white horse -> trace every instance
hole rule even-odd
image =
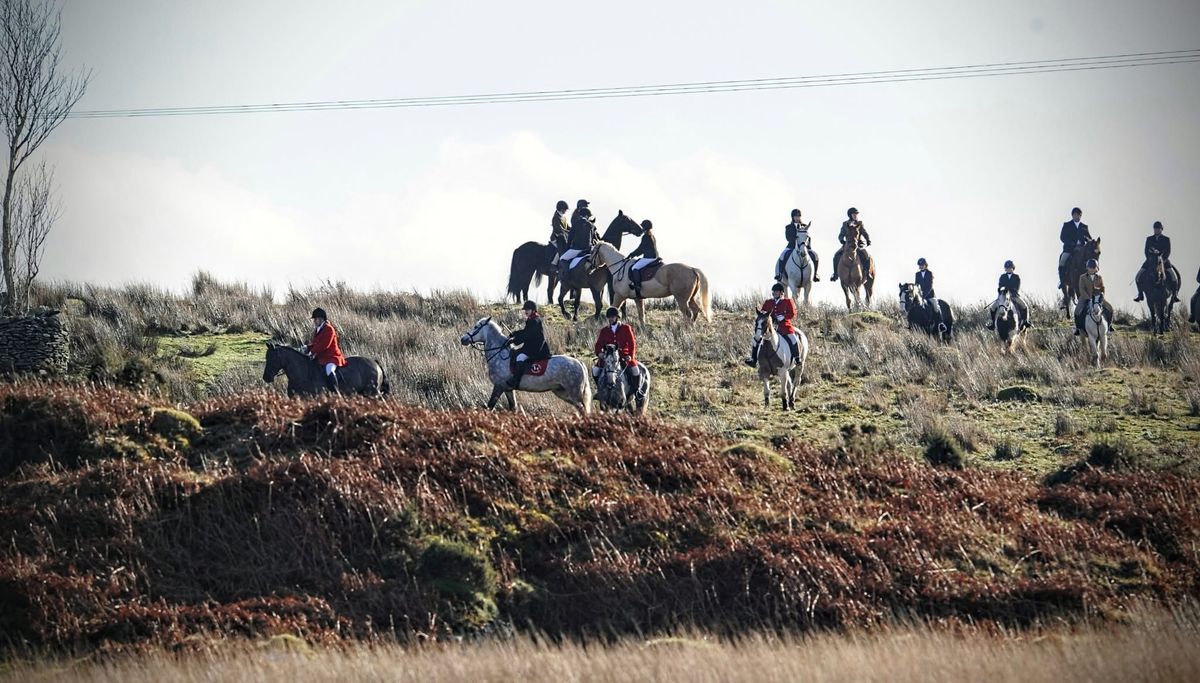
[[[548,359],[545,373],[537,377],[527,373],[521,378],[519,390],[530,392],[549,392],[572,405],[583,415],[589,415],[591,406],[591,385],[587,370],[582,362],[569,356],[555,355]],[[511,410],[516,410],[515,392],[507,385],[512,376],[511,363],[512,352],[506,344],[508,336],[491,316],[479,320],[471,330],[463,334],[459,341],[465,346],[478,346],[483,354],[489,378],[493,385],[493,390],[487,404],[488,409],[494,408],[500,396],[504,395]]]
[[[799,359],[794,358],[787,340],[779,334],[772,323],[770,314],[760,310],[755,310],[756,318],[754,326],[753,342],[757,347],[757,367],[759,376],[763,383],[764,406],[770,407],[770,381],[773,376],[779,382],[781,393],[781,406],[784,411],[794,409],[795,390],[801,382],[804,365],[809,351],[809,343],[805,334],[797,329]]]
[[[692,322],[702,318],[707,322],[712,322],[712,308],[707,277],[699,269],[680,263],[663,263],[653,277],[640,283],[641,298],[636,299],[639,321],[644,323],[644,299],[673,297],[684,318]],[[608,242],[599,241],[593,249],[595,263],[604,263],[611,276],[612,296],[611,305],[619,308],[624,301],[635,296],[630,284],[629,273],[633,263]]]
[[[795,301],[799,301],[799,293],[803,291],[804,305],[809,305],[810,292],[813,284],[813,267],[805,244],[798,244],[785,263],[783,269],[783,277],[777,281],[789,288],[789,296]]]
[[[1084,325],[1095,367],[1100,368],[1102,360],[1107,360],[1107,340],[1109,327],[1104,308],[1104,297],[1102,293],[1097,292],[1089,302],[1084,321]]]
[[[1026,327],[1021,319],[1020,310],[1013,304],[1009,293],[1005,291],[996,301],[996,312],[994,320],[994,326],[997,337],[1000,342],[1005,353],[1012,351],[1015,346],[1019,346],[1024,340],[1024,335]]]
[[[639,416],[645,415],[647,409],[651,378],[649,369],[642,363],[637,363],[641,380],[636,386],[631,383],[627,373],[627,366],[621,359],[619,351],[615,345],[608,344],[601,355],[600,375],[597,379],[597,390],[596,397],[602,411],[609,410],[617,411],[624,410]]]

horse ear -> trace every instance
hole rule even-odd
[[[619,209],[618,212],[618,216],[624,216],[623,212],[624,211]]]
[[[488,316],[485,320],[485,324],[487,324],[491,322],[492,320],[492,316]]]

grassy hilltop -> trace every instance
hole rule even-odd
[[[853,314],[822,308],[800,314],[815,348],[793,414],[764,407],[756,375],[739,363],[749,340],[748,301],[720,303],[713,325],[687,326],[671,311],[656,309],[639,333],[639,355],[656,373],[651,418],[577,417],[555,399],[527,398],[525,416],[477,410],[488,391],[479,354],[459,346],[458,336],[484,314],[515,325],[515,306],[479,302],[467,294],[356,293],[337,286],[275,297],[200,276],[186,298],[149,288],[52,287],[40,291],[41,302],[70,312],[77,382],[0,384],[0,629],[10,644],[54,650],[194,645],[209,637],[294,635],[324,643],[529,629],[553,635],[618,635],[692,628],[729,635],[761,630],[876,629],[901,619],[981,632],[1124,619],[1143,602],[1181,604],[1200,593],[1200,479],[1196,478],[1200,422],[1200,337],[1181,326],[1160,339],[1119,323],[1108,368],[1093,370],[1064,323],[1042,309],[1026,352],[1005,358],[981,330],[981,312],[963,311],[959,340],[947,346],[902,329],[892,308]],[[315,305],[329,309],[351,353],[378,357],[392,377],[393,399],[292,401],[260,381],[265,339],[298,339]],[[550,311],[548,328],[555,351],[587,355],[596,326],[568,323]]]

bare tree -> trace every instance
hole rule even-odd
[[[28,291],[21,292],[18,287],[18,244],[14,227],[14,202],[17,198],[18,173],[22,166],[66,117],[87,89],[90,73],[68,75],[60,73],[60,12],[49,3],[36,0],[0,0],[0,119],[9,149],[6,170],[0,230],[0,254],[6,298],[5,307],[13,311],[26,309]],[[40,243],[29,252],[30,244],[26,244],[25,256],[40,256],[44,235]]]
[[[27,312],[33,283],[38,274],[48,235],[60,215],[61,207],[53,198],[53,171],[43,162],[35,168],[23,172],[16,183],[12,220],[15,249],[15,296],[11,304],[14,313],[19,315]]]

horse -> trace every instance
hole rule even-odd
[[[553,262],[558,249],[552,244],[542,244],[531,240],[523,244],[513,251],[507,288],[508,295],[518,302],[528,300],[531,280],[535,288],[540,286],[543,277],[547,277],[549,281],[547,292],[548,303],[553,303],[553,294],[558,278],[558,271]]]
[[[1198,329],[1200,329],[1200,288],[1197,288],[1197,290],[1190,301],[1190,316],[1188,322],[1196,324]]]
[[[490,316],[481,319],[467,332],[460,337],[461,345],[479,348],[483,355],[489,379],[494,386],[486,406],[490,410],[494,408],[501,395],[505,396],[509,408],[515,411],[517,407],[515,392],[507,384],[512,375],[511,362],[513,353],[506,344],[508,336]],[[587,370],[580,360],[564,355],[555,355],[546,361],[546,371],[541,375],[526,374],[521,378],[519,390],[530,392],[551,392],[560,399],[570,404],[582,415],[589,415],[591,407],[591,385]]]
[[[1014,347],[1023,342],[1026,328],[1021,317],[1020,311],[1013,303],[1009,292],[1005,291],[997,301],[997,309],[994,321],[995,331],[1005,353],[1012,351]]]
[[[631,413],[640,416],[644,415],[648,406],[648,398],[651,379],[649,369],[642,363],[638,364],[641,379],[638,386],[631,386],[626,371],[627,367],[622,361],[616,345],[610,344],[605,347],[601,356],[601,373],[597,383],[596,397],[602,410],[626,410]]]
[[[319,395],[327,390],[325,369],[306,354],[292,347],[274,342],[267,342],[267,347],[263,377],[264,383],[271,383],[281,373],[286,375],[288,383],[287,392],[289,397]],[[374,397],[390,394],[390,386],[385,373],[377,361],[358,356],[347,357],[347,364],[337,370],[339,392],[354,393]]]
[[[777,332],[768,312],[755,309],[756,318],[754,325],[753,342],[758,347],[757,360],[758,374],[763,383],[764,407],[770,407],[770,381],[773,376],[780,385],[782,410],[786,411],[794,409],[795,392],[802,380],[803,369],[809,352],[809,341],[802,331],[797,330],[799,358],[793,359],[790,346],[785,338]]]
[[[799,293],[803,291],[804,304],[808,306],[813,280],[813,270],[811,261],[805,244],[798,244],[785,263],[783,269],[783,277],[777,280],[789,289],[789,296],[794,300],[799,301]]]
[[[611,285],[608,271],[603,267],[603,263],[597,262],[595,256],[589,256],[590,262],[586,260],[580,263],[577,267],[567,270],[560,281],[560,291],[558,299],[558,304],[564,316],[574,321],[578,321],[578,313],[580,306],[582,291],[585,287],[592,293],[595,309],[593,318],[600,318],[602,314],[603,289],[607,285]],[[574,306],[573,313],[568,314],[564,301],[570,293]]]
[[[1095,367],[1100,368],[1102,360],[1107,360],[1107,344],[1109,324],[1105,315],[1103,293],[1097,292],[1092,298],[1088,306],[1084,322],[1085,330],[1089,340],[1089,344]]]
[[[865,291],[866,307],[870,307],[875,277],[875,269],[873,259],[860,244],[860,234],[857,225],[847,227],[845,244],[838,268],[838,274],[846,301],[848,311],[852,310],[851,303],[851,293],[853,293],[854,305],[861,307],[862,302],[860,291],[860,287]],[[860,250],[865,255],[867,263],[865,270],[861,261]]]
[[[629,234],[640,237],[644,232],[643,228],[633,219],[619,210],[617,215],[611,222],[601,237],[601,240],[613,245],[616,249],[620,250],[623,234]]]
[[[1145,294],[1150,314],[1150,328],[1156,334],[1163,334],[1169,329],[1173,308],[1173,295],[1178,289],[1179,283],[1175,282],[1174,272],[1167,269],[1160,254],[1147,259],[1141,280],[1137,283]]]
[[[643,280],[640,286],[642,297],[636,299],[639,321],[644,324],[644,299],[674,297],[678,307],[685,319],[694,322],[702,316],[706,322],[712,322],[712,309],[707,277],[699,269],[680,263],[667,263],[660,266],[650,279]],[[629,279],[629,272],[633,263],[612,245],[600,240],[593,249],[593,254],[597,261],[605,264],[611,278],[613,291],[611,305],[618,307],[627,299],[634,298]]]
[[[906,315],[909,331],[915,326],[927,334],[946,342],[952,341],[953,327],[955,321],[952,309],[944,300],[938,299],[933,300],[940,312],[941,320],[937,320],[917,291],[914,283],[901,283],[899,287],[900,306]]]
[[[1079,296],[1077,291],[1079,279],[1086,270],[1086,264],[1089,259],[1099,260],[1101,252],[1100,245],[1101,240],[1097,238],[1082,245],[1073,252],[1064,267],[1063,298],[1063,308],[1069,320],[1073,317],[1074,305]]]

